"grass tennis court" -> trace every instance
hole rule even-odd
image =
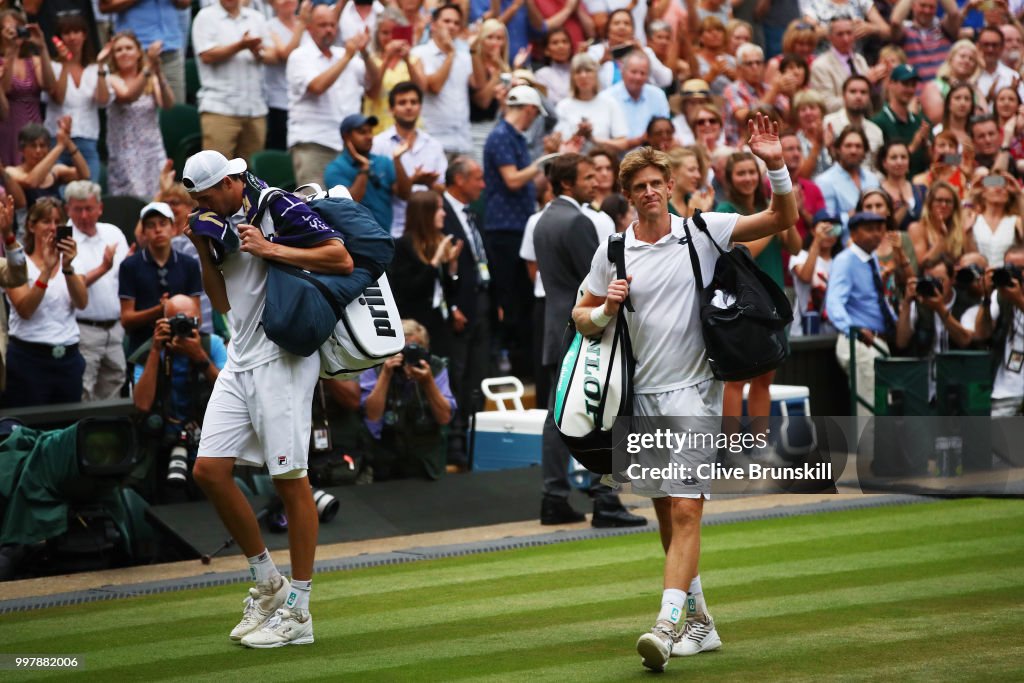
[[[3,679],[254,681],[287,680],[442,680],[617,681],[647,677],[633,648],[637,636],[650,627],[661,600],[661,556],[653,533],[315,576],[313,598],[316,645],[253,652],[229,643],[227,633],[241,615],[242,585],[7,615],[0,619],[0,651],[9,654],[84,654],[85,672],[2,673]],[[702,576],[709,605],[724,643],[721,651],[670,661],[665,678],[701,677],[693,680],[987,680],[1021,680],[1024,643],[1024,503],[1009,500],[963,500],[830,513],[705,528]]]

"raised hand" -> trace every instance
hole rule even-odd
[[[97,63],[102,63],[106,61],[109,57],[111,53],[112,49],[112,41],[108,41],[106,45],[100,51],[96,58]]]
[[[765,161],[769,169],[778,169],[784,167],[781,144],[779,136],[779,127],[777,123],[759,113],[758,113],[748,121],[749,138],[748,145],[753,154]]]
[[[175,181],[175,172],[173,159],[168,159],[161,170],[159,178],[159,186],[161,193],[169,191],[174,187]]]
[[[162,50],[162,41],[158,40],[150,44],[150,46],[145,50],[150,68],[158,71],[160,63],[160,57]]]
[[[12,231],[14,219],[14,201],[12,195],[8,194],[0,202],[0,239],[5,239]]]
[[[529,59],[530,57],[530,48],[525,46],[520,48],[516,54],[513,61],[513,68],[518,69],[523,68]]]

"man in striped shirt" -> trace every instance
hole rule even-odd
[[[940,22],[936,15],[938,0],[899,0],[891,14],[892,42],[903,47],[909,63],[915,67],[920,77],[920,83],[925,83],[933,79],[958,35],[963,18],[974,2],[969,2],[961,12],[955,0],[942,0],[945,15]]]

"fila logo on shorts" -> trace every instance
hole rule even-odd
[[[284,455],[280,455],[282,456],[278,456],[278,462],[279,466],[283,466],[287,465],[288,459],[288,457]]]

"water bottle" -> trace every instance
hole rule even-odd
[[[947,452],[947,456],[940,474],[944,477],[953,477],[958,476],[962,455],[963,441],[961,436],[953,436],[948,438],[949,447]]]
[[[937,471],[937,476],[948,476],[944,474],[949,466],[947,462],[950,458],[950,440],[946,437],[936,437],[935,442],[935,451]]]

